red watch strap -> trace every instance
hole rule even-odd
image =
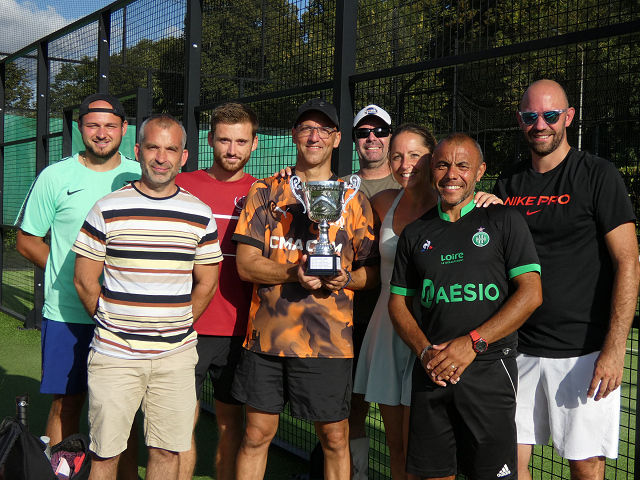
[[[477,331],[476,330],[472,330],[469,334],[471,338],[474,343],[477,341],[481,339],[481,338]]]

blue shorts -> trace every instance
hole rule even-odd
[[[42,376],[40,392],[44,394],[77,394],[87,392],[87,359],[89,351],[89,346],[93,337],[95,326],[91,324],[81,324],[52,321],[45,318],[42,323],[41,334]]]

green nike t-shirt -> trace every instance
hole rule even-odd
[[[20,228],[25,232],[42,238],[51,230],[51,248],[45,271],[45,302],[42,315],[47,319],[61,322],[90,324],[94,323],[81,304],[73,283],[75,256],[71,249],[87,215],[96,202],[103,197],[132,181],[140,178],[140,167],[138,162],[121,155],[122,160],[119,166],[107,172],[99,172],[89,169],[79,162],[78,153],[44,169],[36,179],[27,198]]]

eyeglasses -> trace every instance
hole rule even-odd
[[[325,127],[317,127],[309,125],[301,124],[296,127],[297,132],[298,136],[303,137],[311,136],[314,130],[317,130],[318,136],[322,139],[326,139],[330,137],[330,135],[337,131],[337,128]]]
[[[354,137],[360,139],[368,138],[371,133],[373,133],[375,137],[380,138],[389,136],[391,132],[391,128],[387,127],[378,127],[374,128],[358,128],[354,130]]]
[[[568,110],[567,108],[560,110],[551,110],[542,112],[543,119],[548,125],[552,125],[558,122],[560,115]],[[519,112],[522,122],[527,125],[531,125],[535,124],[538,118],[539,114],[538,112],[530,111],[523,112]]]

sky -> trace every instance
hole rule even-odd
[[[82,17],[94,12],[110,4],[114,0],[0,0],[0,56],[12,53]]]

